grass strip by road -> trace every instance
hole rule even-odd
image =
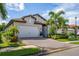
[[[79,42],[71,42],[71,44],[79,44]]]
[[[41,51],[40,50],[39,48],[26,48],[22,49],[13,51],[5,52],[0,52],[0,56],[26,56],[35,54]]]

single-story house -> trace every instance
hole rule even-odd
[[[6,27],[7,30],[10,26],[16,26],[17,27],[19,31],[18,36],[20,38],[33,37],[47,37],[48,32],[47,27],[46,23],[45,25],[46,20],[47,19],[45,19],[41,16],[39,14],[35,14],[33,15],[23,16],[23,17],[10,20]]]
[[[71,24],[69,24],[68,27],[68,32],[73,32],[74,34],[75,30],[75,27],[77,27],[76,32],[77,30],[77,35],[79,35],[79,25]]]
[[[67,32],[68,33],[75,33],[75,27],[77,27],[76,32],[77,30],[77,35],[79,35],[79,26],[74,24],[67,24],[66,26],[68,27]],[[62,33],[62,29],[58,29],[57,33]]]

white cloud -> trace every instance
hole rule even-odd
[[[67,3],[69,4],[65,3],[67,4],[63,3],[65,4],[59,4],[57,5],[59,6],[54,9],[55,10],[63,8],[64,10],[73,9],[73,7],[75,7],[77,5],[72,3],[72,4]]]
[[[48,11],[50,10],[46,11],[47,12],[41,15],[46,19],[50,18],[49,17],[48,13],[51,11]]]
[[[8,21],[7,20],[3,20],[1,16],[0,17],[0,24],[3,23],[8,23]],[[8,16],[8,15],[7,14],[7,16]]]
[[[76,20],[76,24],[79,25],[79,21],[78,23],[79,19],[78,17],[75,21],[75,18],[69,18],[69,24],[75,24],[75,22]]]
[[[79,17],[79,12],[75,11],[70,11],[66,12],[67,13],[63,16],[66,16],[68,18]]]
[[[19,10],[24,10],[24,4],[22,2],[19,7],[21,9]]]
[[[3,20],[2,23],[9,23],[5,20]]]
[[[62,10],[63,11],[65,11],[64,8],[60,8],[53,11],[57,12]]]
[[[0,24],[3,23],[8,23],[8,21],[4,20],[0,20]]]
[[[7,3],[6,6],[9,10],[21,11],[24,10],[24,3]]]
[[[56,12],[60,10],[64,10],[65,11],[64,17],[68,18],[69,19],[69,23],[73,23],[74,24],[74,17],[79,17],[79,7],[78,8],[79,4],[75,4],[75,3],[74,4],[73,3],[72,4],[68,4],[66,3],[66,4],[57,4],[57,7],[55,7],[51,10],[46,11],[46,13],[42,14],[44,17],[48,17],[48,14],[50,11],[55,11]],[[72,18],[70,19],[70,18]],[[49,12],[48,12],[49,11]],[[79,19],[79,18],[78,19]],[[79,21],[79,20],[78,21]]]

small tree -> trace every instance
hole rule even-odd
[[[58,23],[59,26],[58,26],[61,30],[62,28],[62,34],[66,34],[67,32],[67,28],[68,28],[66,23],[68,22],[68,19],[65,19],[65,18],[61,16],[61,17],[58,18],[59,25]]]
[[[18,38],[17,38],[16,34],[19,33],[19,32],[16,26],[11,27],[8,31],[10,32],[9,36],[10,35],[12,39],[11,41],[17,41]]]
[[[2,36],[5,26],[6,26],[5,23],[1,23],[3,24],[0,24],[0,41],[2,44]]]
[[[11,41],[14,42],[12,41],[17,41],[17,36],[15,34],[19,33],[18,28],[17,30],[16,26],[13,26],[11,27],[6,31],[3,33],[3,36],[5,36],[7,40]]]
[[[54,12],[49,12],[50,19],[47,21],[47,24],[51,25],[49,26],[51,27],[49,32],[52,33],[57,34],[57,30],[59,25],[59,16],[60,18],[61,14],[64,14],[64,11],[60,10],[62,11]]]

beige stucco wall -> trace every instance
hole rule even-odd
[[[26,17],[24,20],[29,24],[34,24],[35,20],[34,18],[30,17]]]
[[[37,20],[36,21],[43,23],[45,23],[45,20],[44,20],[38,16],[34,16]]]

